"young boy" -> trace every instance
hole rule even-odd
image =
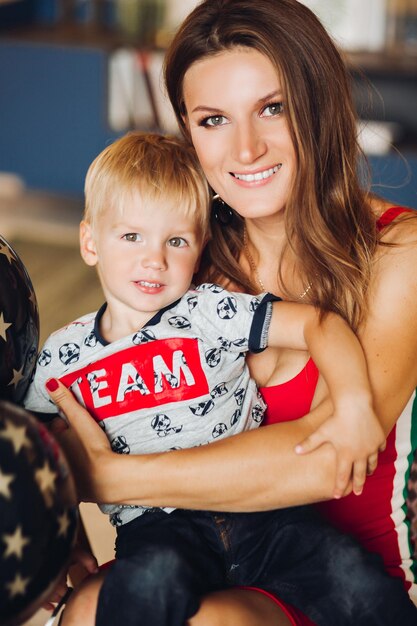
[[[97,268],[106,301],[99,311],[82,317],[50,336],[40,353],[35,376],[24,405],[34,412],[57,413],[44,388],[48,377],[60,378],[102,425],[116,453],[140,454],[201,445],[259,426],[265,407],[245,364],[245,353],[272,346],[308,350],[320,369],[335,403],[334,421],[365,420],[377,434],[379,426],[373,410],[364,357],[354,334],[340,317],[329,313],[320,323],[319,314],[312,306],[283,302],[268,293],[258,296],[227,292],[221,286],[206,284],[191,290],[190,285],[209,234],[209,190],[191,149],[174,138],[133,132],[106,148],[90,166],[86,180],[86,212],[80,227],[81,254],[86,263]],[[318,520],[310,509],[302,507],[273,512],[217,516],[213,513],[151,508],[144,506],[100,505],[117,529],[116,562],[106,581],[96,623],[112,623],[104,600],[111,595],[123,624],[137,623],[128,602],[133,601],[144,624],[183,624],[196,612],[200,595],[230,585],[256,585],[277,592],[310,614],[320,624],[371,624],[364,607],[371,607],[377,624],[388,623],[385,600],[408,603],[401,585],[390,580],[358,546]],[[342,553],[349,563],[349,571],[334,571],[331,565]],[[222,541],[230,530],[230,542],[243,548],[243,560]],[[351,592],[356,600],[345,609],[341,599]],[[139,580],[136,590],[132,593],[132,580]],[[69,612],[63,624],[73,623]],[[338,407],[350,406],[345,415]]]

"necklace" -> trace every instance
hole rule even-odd
[[[262,292],[266,292],[267,291],[263,282],[260,276],[256,265],[249,249],[247,231],[246,226],[244,226],[243,237],[243,245],[244,251],[250,267],[251,271],[260,287]],[[312,287],[312,282],[309,282],[307,286],[303,292],[298,296],[297,300],[301,300],[308,294]]]

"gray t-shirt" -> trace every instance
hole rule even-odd
[[[51,335],[39,353],[34,379],[25,398],[25,407],[35,412],[56,414],[56,409],[45,389],[45,381],[51,377],[59,378],[89,410],[104,429],[115,452],[135,454],[159,452],[202,445],[259,426],[264,414],[265,406],[245,363],[245,353],[261,351],[266,347],[273,300],[278,299],[269,294],[257,296],[229,292],[216,285],[205,284],[187,292],[180,300],[160,311],[138,332],[111,343],[105,342],[98,329],[106,304],[97,312],[82,317]],[[143,513],[148,506],[101,505],[102,510],[110,515],[113,525],[123,524]]]

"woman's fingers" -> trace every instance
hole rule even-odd
[[[69,424],[73,428],[83,441],[87,441],[89,437],[97,436],[97,432],[101,432],[101,430],[96,424],[86,409],[79,404],[71,392],[61,383],[56,378],[51,378],[46,381],[46,388],[52,400],[68,420]]]

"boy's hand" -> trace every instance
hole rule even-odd
[[[98,565],[96,558],[89,552],[76,545],[73,551],[69,566],[69,570],[73,565],[85,571],[85,576],[99,572]],[[67,579],[68,574],[64,573],[56,583],[51,595],[43,602],[42,607],[46,610],[51,611],[55,608],[55,604],[60,602],[60,600],[64,597],[68,590]]]
[[[353,480],[353,492],[357,495],[361,494],[367,476],[373,473],[377,466],[378,460],[378,453],[385,448],[385,435],[371,406],[359,407],[350,402],[350,406],[339,407],[334,412],[333,416],[328,419],[308,437],[296,446],[295,450],[297,454],[309,453],[325,443],[331,443],[337,451],[337,470],[334,497],[341,498],[350,480]]]

